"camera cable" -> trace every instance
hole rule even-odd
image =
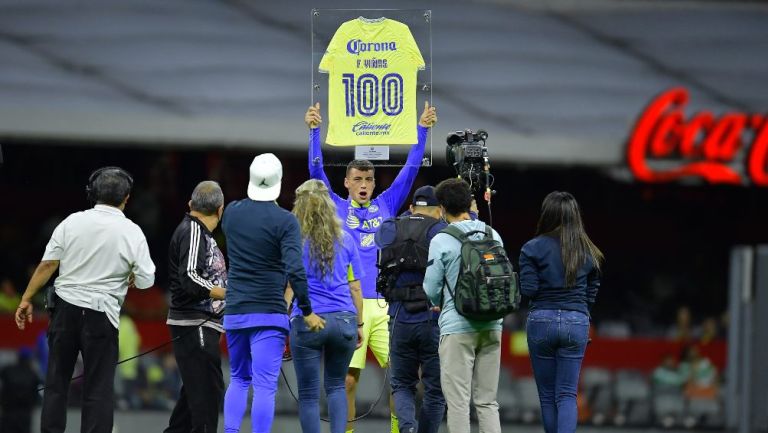
[[[194,332],[215,317],[211,316],[193,327],[183,334],[175,337],[163,343],[145,351],[136,355],[124,359],[117,362],[116,365],[119,365],[146,355],[156,351],[179,340],[184,337]],[[70,379],[70,383],[71,382],[84,377],[85,373],[84,373],[74,376]],[[45,385],[37,389],[37,392],[43,391],[49,387]]]

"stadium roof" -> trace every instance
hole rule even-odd
[[[52,141],[142,145],[267,147],[277,145],[298,151],[307,148],[303,114],[309,103],[310,11],[313,7],[377,7],[375,2],[343,1],[317,3],[306,0],[267,3],[254,0],[197,1],[175,0],[75,1],[37,0],[3,0],[0,11],[0,138],[23,142]],[[435,132],[435,149],[442,149],[445,134],[455,129],[482,128],[490,132],[489,147],[495,159],[515,163],[613,165],[623,160],[623,144],[638,115],[655,94],[677,84],[691,89],[693,108],[722,112],[732,110],[764,113],[768,107],[768,24],[768,6],[764,3],[588,1],[580,2],[530,0],[522,2],[418,2],[418,8],[432,9],[434,104],[438,106],[440,121]],[[414,1],[391,1],[387,8],[414,8]]]

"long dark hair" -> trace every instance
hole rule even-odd
[[[562,261],[565,269],[565,279],[567,287],[571,287],[575,284],[576,276],[579,270],[586,262],[590,257],[596,269],[600,271],[604,255],[594,244],[586,233],[583,224],[578,204],[573,195],[567,192],[554,191],[547,195],[542,204],[541,213],[537,227],[536,235],[548,235],[552,236],[559,235],[560,240]]]

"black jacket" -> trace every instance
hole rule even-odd
[[[168,324],[195,326],[210,318],[206,324],[221,330],[221,323],[223,302],[210,299],[210,289],[215,286],[226,288],[227,282],[227,272],[224,257],[211,233],[199,219],[187,214],[176,229],[171,239],[169,249],[169,273],[170,301],[168,317]]]

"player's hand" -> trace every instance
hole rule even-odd
[[[33,319],[33,308],[32,304],[28,301],[22,300],[19,305],[15,313],[15,321],[17,326],[20,331],[25,329],[26,322],[32,323]]]
[[[357,337],[356,347],[354,348],[358,349],[361,347],[362,347],[364,339],[363,329],[361,328],[357,328]]]
[[[305,122],[310,129],[318,128],[322,122],[322,118],[320,114],[320,104],[318,101],[314,106],[310,106],[307,111],[305,115]]]
[[[434,106],[430,106],[429,101],[425,101],[424,110],[420,118],[419,123],[422,127],[431,128],[437,121],[436,110]]]
[[[317,332],[324,329],[325,324],[325,320],[320,317],[314,313],[310,313],[312,314],[303,317],[305,323],[308,329],[313,332]]]
[[[439,306],[434,306],[429,309],[433,312],[438,313],[440,313],[441,309]]]

